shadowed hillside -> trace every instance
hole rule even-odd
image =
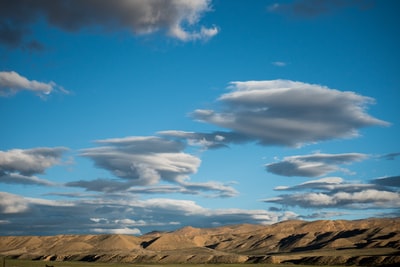
[[[204,229],[190,227],[186,227],[173,232],[154,232],[137,237],[125,235],[68,235],[46,236],[0,236],[0,255],[12,258],[44,260],[49,261],[90,261],[113,262],[152,263],[282,263],[307,264],[324,264],[394,265],[400,263],[400,218],[395,219],[369,219],[353,221],[338,220],[334,221],[316,221],[312,222],[298,221],[287,221],[268,226],[247,224]]]

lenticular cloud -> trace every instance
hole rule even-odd
[[[374,99],[351,92],[344,92],[319,85],[287,80],[272,80],[268,81],[258,81],[232,82],[228,88],[231,92],[224,94],[218,98],[219,110],[207,110],[197,109],[191,115],[197,120],[223,127],[243,138],[254,140],[263,145],[300,146],[304,144],[339,138],[354,137],[358,135],[358,130],[363,127],[378,125],[388,125],[388,123],[373,117],[366,113],[367,106],[374,103]]]
[[[302,155],[286,157],[280,162],[271,163],[266,165],[266,168],[268,172],[280,175],[287,176],[292,176],[315,177],[325,175],[332,172],[339,171],[346,172],[350,171],[339,167],[339,165],[345,164],[349,164],[366,159],[368,156],[365,154],[355,153],[333,154],[326,154],[318,153],[310,155]]]
[[[100,147],[87,149],[83,150],[81,155],[92,159],[96,165],[109,171],[118,177],[129,180],[137,185],[152,185],[157,183],[162,179],[174,182],[181,182],[188,178],[188,175],[196,173],[201,161],[196,157],[181,151],[183,148],[182,143],[149,136],[151,137],[131,137],[116,139],[100,140],[98,143],[107,145]]]
[[[58,91],[64,93],[70,93],[64,89],[60,86],[53,82],[49,82],[47,83],[34,80],[30,80],[14,71],[0,71],[0,96],[11,96],[21,91],[29,91],[34,93],[42,97],[48,95],[54,91]]]

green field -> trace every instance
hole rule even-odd
[[[161,267],[177,267],[175,266],[184,267],[242,267],[244,266],[249,267],[253,266],[256,267],[260,266],[265,267],[280,267],[287,266],[287,264],[140,264],[118,263],[104,263],[82,262],[57,262],[39,261],[25,260],[5,259],[5,266],[2,266],[2,262],[0,262],[0,267],[44,267],[48,265],[56,267],[106,267]],[[304,267],[308,265],[290,265],[297,267]],[[312,267],[319,267],[316,265],[312,265]],[[334,265],[329,267],[335,267]]]

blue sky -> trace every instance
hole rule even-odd
[[[194,0],[180,1],[92,1],[5,0],[0,5],[0,110],[2,117],[0,136],[0,235],[16,235],[74,233],[112,233],[141,234],[153,230],[171,230],[186,226],[206,227],[242,223],[269,224],[284,220],[350,219],[399,216],[400,198],[399,90],[400,34],[397,1],[343,1],[339,0],[251,1]]]

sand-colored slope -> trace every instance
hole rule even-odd
[[[154,232],[139,237],[126,235],[63,235],[39,237],[33,236],[0,237],[0,255],[10,256],[18,258],[32,258],[48,260],[83,260],[112,262],[161,263],[229,263],[255,262],[276,263],[282,262],[293,263],[350,264],[354,263],[362,265],[368,263],[380,265],[391,263],[400,263],[400,218],[394,219],[372,219],[353,221],[287,221],[268,226],[243,224],[204,229],[190,227],[186,227],[173,232]]]

